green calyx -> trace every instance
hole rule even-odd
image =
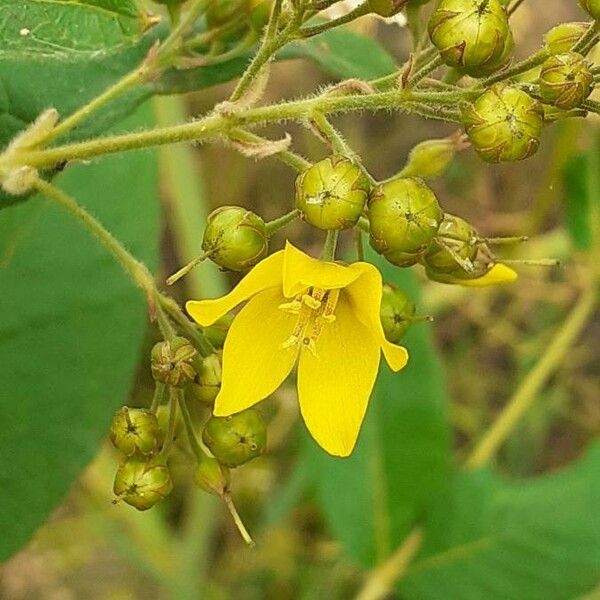
[[[540,94],[545,102],[566,110],[578,107],[593,91],[594,77],[589,65],[581,54],[570,51],[552,56],[543,63],[539,79]]]
[[[301,173],[296,180],[296,208],[301,211],[301,216],[308,224],[323,230],[337,230],[350,228],[356,224],[363,211],[367,198],[370,186],[368,180],[359,166],[352,159],[335,155],[320,161]]]
[[[515,161],[527,158],[536,152],[539,146],[544,116],[542,105],[522,90],[500,83],[486,90],[474,103],[467,106],[463,111],[463,121],[466,132],[474,148],[483,159],[488,162]]]
[[[477,257],[480,244],[477,232],[468,222],[459,217],[446,213],[438,232],[429,248],[422,258],[422,262],[426,269],[436,274],[444,274],[456,277],[463,273],[468,277],[475,269],[475,261]]]
[[[190,390],[194,398],[205,404],[209,405],[213,404],[220,389],[221,385],[221,372],[222,374],[221,360],[216,353],[202,359],[199,365],[196,365],[197,370],[195,379],[190,386]]]
[[[156,416],[151,411],[144,409],[136,409],[122,406],[115,415],[112,422],[110,432],[110,438],[114,446],[124,454],[130,456],[137,452],[143,455],[152,455],[157,451],[160,444],[160,429]]]
[[[596,20],[600,20],[600,0],[579,0],[580,5],[592,18]]]
[[[428,23],[428,30],[431,41],[439,51],[444,63],[474,77],[483,77],[498,69],[507,62],[514,44],[505,6],[498,0],[442,0]]]
[[[219,463],[217,459],[205,455],[198,464],[194,472],[193,477],[195,484],[206,492],[220,496],[222,496],[228,492],[231,480],[229,468]]]
[[[403,291],[395,287],[384,283],[382,291],[382,298],[380,312],[380,318],[385,336],[388,341],[395,344],[399,343],[405,335],[411,324],[416,310],[415,306]]]
[[[204,427],[202,438],[204,442],[219,463],[231,468],[237,467],[261,455],[265,450],[267,438],[266,426],[260,414],[255,409],[248,409],[239,413],[225,417],[211,417]]]
[[[436,235],[443,218],[443,214],[434,193],[420,178],[394,178],[374,188],[369,199],[368,212],[370,227],[370,245],[393,264],[404,267],[414,265]]]
[[[173,340],[160,342],[153,347],[151,353],[151,371],[153,376],[156,381],[175,387],[183,387],[192,381],[196,377],[196,372],[193,365],[193,361],[197,354],[196,350],[186,338],[176,336]]]
[[[568,23],[563,23],[556,26],[549,30],[544,37],[546,49],[552,54],[561,54],[570,51],[577,42],[585,33],[589,27],[589,23],[585,22],[572,22]]]
[[[243,207],[229,206],[224,206],[212,212],[209,216],[203,238],[202,247],[211,260],[221,267],[233,271],[243,271],[253,266],[266,256],[268,248],[268,240],[265,223],[261,217]]]
[[[445,138],[427,140],[418,144],[410,151],[407,162],[400,174],[401,177],[419,177],[425,179],[439,177],[446,171],[458,151],[464,147],[463,136],[457,136],[456,135]]]
[[[116,501],[121,500],[141,511],[147,510],[166,498],[172,490],[173,486],[169,471],[165,461],[162,457],[156,457],[150,460],[134,457],[127,460],[119,466],[114,480],[113,491],[116,497]]]

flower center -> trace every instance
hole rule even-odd
[[[316,357],[316,342],[325,324],[335,321],[334,311],[338,301],[340,289],[325,290],[317,287],[309,289],[306,293],[298,295],[292,301],[278,306],[282,310],[297,315],[297,320],[291,336],[280,347],[287,348],[300,345],[307,348]]]

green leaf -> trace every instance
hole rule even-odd
[[[141,62],[157,35],[156,31],[142,37],[143,21],[133,0],[90,0],[83,2],[44,0],[0,0],[0,148],[4,147],[16,133],[24,128],[48,107],[55,107],[64,118],[98,95]],[[142,86],[122,96],[97,112],[91,119],[64,138],[70,140],[86,138],[101,133],[121,120],[151,94],[150,86]],[[0,192],[0,208],[20,200]]]
[[[125,402],[139,359],[140,346],[148,323],[144,299],[115,261],[72,215],[38,197],[29,202],[0,212],[0,357],[0,457],[0,487],[3,499],[0,503],[0,562],[22,546],[62,498],[77,475],[93,456],[107,431],[113,410]],[[159,219],[156,158],[150,152],[137,152],[69,169],[55,181],[102,221],[136,256],[154,266],[158,255]],[[129,129],[150,124],[148,109],[123,123]]]
[[[600,209],[600,202],[597,195],[600,190],[599,168],[600,144],[596,144],[586,153],[575,156],[568,162],[564,170],[563,177],[565,189],[564,205],[567,229],[576,250],[589,250],[593,244],[593,228],[595,215]]]
[[[316,483],[317,497],[334,537],[343,544],[348,554],[357,561],[368,567],[380,562],[396,548],[423,510],[426,502],[445,482],[449,460],[449,430],[446,412],[446,395],[442,371],[427,325],[415,324],[404,342],[410,353],[409,365],[396,375],[383,365],[372,397],[357,447],[349,459],[338,459],[328,456],[311,441],[307,445],[306,458],[310,463]],[[418,297],[418,287],[413,273],[383,264],[380,258],[372,261],[378,263],[386,280],[397,284],[416,301]]]
[[[276,60],[285,60],[306,58],[316,63],[326,72],[338,79],[355,78],[374,79],[391,73],[395,68],[394,60],[376,41],[344,28],[326,32],[314,38],[291,44],[280,51]],[[249,53],[244,57],[234,59],[223,64],[204,66],[196,69],[184,70],[168,70],[155,84],[155,91],[162,94],[179,93],[201,89],[237,78],[243,73],[254,53]]]
[[[373,79],[387,75],[393,72],[396,67],[394,59],[381,47],[377,41],[347,29],[335,29],[305,41],[292,44],[281,53],[281,58],[309,58],[318,64],[323,70],[339,79],[352,78]]]
[[[446,600],[450,598],[465,600],[569,600],[589,590],[599,582],[600,574],[600,444],[596,444],[581,460],[561,472],[518,483],[508,483],[488,471],[456,474],[448,488],[438,495],[429,516],[422,554],[408,571],[399,588],[402,598],[409,600]]]

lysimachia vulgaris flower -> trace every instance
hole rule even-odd
[[[319,445],[332,455],[348,456],[354,448],[377,374],[381,351],[394,372],[404,367],[409,357],[405,348],[391,344],[385,339],[379,315],[382,292],[382,278],[376,267],[363,261],[347,265],[313,259],[287,242],[285,250],[274,253],[254,267],[229,294],[214,300],[189,301],[186,306],[188,312],[201,326],[209,326],[242,302],[247,302],[234,319],[224,344],[222,384],[213,409],[216,416],[226,416],[242,411],[270,395],[281,385],[297,363],[298,369],[297,387],[301,413],[308,429]]]

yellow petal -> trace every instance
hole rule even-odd
[[[238,284],[230,293],[220,298],[210,300],[190,301],[186,302],[186,310],[195,321],[203,326],[211,325],[221,317],[242,302],[264,289],[281,285],[283,268],[284,251],[274,253],[257,264]]]
[[[292,297],[304,291],[309,287],[316,287],[324,289],[336,289],[345,287],[355,280],[358,275],[348,267],[335,263],[322,261],[311,257],[294,247],[291,243],[287,242],[284,252],[283,283],[283,289],[285,297]]]
[[[471,287],[481,287],[504,284],[513,282],[518,278],[518,274],[511,268],[503,264],[495,264],[486,274],[479,278],[467,280],[456,280],[456,283],[462,286]]]
[[[380,351],[378,341],[368,328],[355,317],[347,298],[341,296],[335,311],[336,318],[334,322],[325,325],[315,344],[316,356],[306,349],[301,350],[298,369],[298,390],[301,413],[308,429],[318,444],[331,454],[337,456],[348,456],[354,448],[378,370]]]
[[[270,288],[255,295],[242,309],[234,319],[226,338],[223,351],[223,364],[221,389],[215,401],[214,414],[218,416],[225,416],[242,411],[268,396],[278,388],[293,368],[297,357],[297,347],[283,349],[282,345],[290,336],[296,322],[296,316],[277,308],[284,300],[280,288]]]
[[[349,268],[359,274],[355,282],[348,286],[344,292],[349,296],[352,307],[358,317],[373,333],[380,345],[388,364],[393,371],[399,371],[408,363],[408,353],[404,347],[390,343],[385,337],[380,318],[380,309],[382,293],[382,278],[377,268],[371,264],[363,262],[352,263]]]

